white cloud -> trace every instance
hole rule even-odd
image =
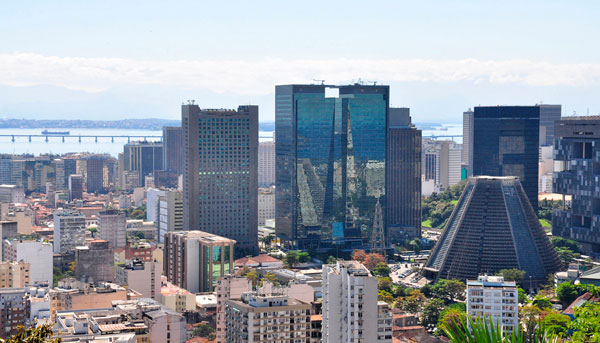
[[[193,89],[205,89],[221,93],[228,92],[244,95],[262,95],[272,93],[275,84],[308,83],[315,79],[324,79],[327,83],[335,84],[358,79],[378,81],[382,83],[409,81],[436,82],[488,82],[494,84],[520,84],[534,86],[587,86],[600,84],[600,64],[578,64],[539,62],[527,60],[485,61],[473,59],[454,60],[396,59],[364,59],[290,60],[267,58],[255,61],[229,60],[184,60],[160,61],[113,58],[84,58],[47,56],[29,53],[0,54],[0,84],[15,86],[52,85],[91,92],[98,92],[115,86],[128,85],[165,85]]]

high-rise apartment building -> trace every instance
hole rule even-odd
[[[555,122],[561,120],[562,105],[539,104],[540,112],[540,140],[539,142],[540,146],[550,146],[554,144],[555,132]]]
[[[356,84],[348,86],[306,85],[284,85],[276,87],[276,224],[277,234],[290,245],[300,247],[316,246],[335,242],[350,247],[362,246],[362,236],[373,226],[375,205],[379,201],[385,214],[386,168],[386,138],[389,101],[389,86],[369,86]]]
[[[240,248],[252,252],[258,250],[257,231],[257,189],[258,129],[258,106],[239,106],[238,110],[217,110],[201,109],[195,104],[182,105],[182,119],[184,150],[183,190],[184,194],[184,229],[189,230],[200,230],[234,239]]]
[[[269,187],[275,184],[275,143],[272,141],[265,141],[259,143],[258,164],[258,187]]]
[[[467,171],[467,177],[472,175],[472,156],[473,147],[472,143],[473,137],[473,124],[474,112],[469,108],[467,111],[463,112],[463,130],[462,153],[462,165]]]
[[[424,174],[425,180],[435,180],[436,191],[442,191],[456,184],[461,181],[461,172],[462,146],[453,141],[429,139],[423,139],[423,156]]]
[[[235,241],[209,233],[200,231],[181,231],[179,232],[168,232],[165,236],[163,259],[164,264],[163,268],[164,274],[170,282],[191,292],[212,292],[218,278],[233,272],[234,268],[233,262]]]
[[[292,343],[305,342],[310,331],[310,318],[311,304],[287,296],[283,294],[260,294],[256,292],[242,293],[241,299],[230,299],[226,301],[225,310],[226,322],[225,341],[231,343],[250,343],[269,342]]]
[[[77,174],[77,159],[75,158],[69,157],[71,158],[63,158],[64,170],[65,186],[68,187],[69,181],[69,176],[73,174]]]
[[[53,244],[55,253],[61,254],[74,249],[76,247],[85,245],[85,239],[86,223],[85,216],[79,212],[73,210],[63,209],[59,209],[53,213],[54,221],[54,235]]]
[[[553,235],[576,240],[587,253],[600,253],[600,194],[597,190],[600,185],[598,178],[600,171],[600,118],[595,117],[566,117],[558,122],[555,128],[554,161],[553,192],[563,194],[563,205],[565,195],[571,195],[571,208],[564,207],[559,210],[554,210],[552,218],[552,227]]]
[[[164,170],[171,171],[177,174],[177,175],[182,174],[183,156],[183,139],[182,134],[183,132],[182,127],[175,127],[165,126],[163,129],[163,166]]]
[[[104,163],[105,157],[100,155],[91,155],[86,158],[86,182],[87,192],[90,193],[103,192],[104,190],[103,175],[104,177]]]
[[[475,280],[467,280],[466,284],[467,300],[467,314],[474,318],[491,320],[494,325],[499,326],[506,334],[510,334],[519,325],[518,310],[518,289],[515,281],[505,281],[503,277],[482,275]]]
[[[83,199],[83,176],[80,174],[70,174],[69,177],[68,181],[69,193],[70,200],[81,199]]]
[[[10,261],[8,262],[0,262],[0,288],[20,288],[25,287],[31,284],[30,279],[30,263],[23,261]]]
[[[138,141],[125,144],[123,155],[123,165],[124,171],[134,171],[138,172],[138,185],[145,186],[145,177],[151,174],[156,170],[163,170],[163,142]]]
[[[392,317],[389,318],[389,323],[378,323],[378,319],[377,278],[373,277],[365,266],[356,261],[340,261],[333,265],[324,265],[322,273],[323,277],[322,286],[323,297],[322,308],[322,343],[362,342],[378,342],[380,327],[384,333],[384,327],[391,327]],[[392,339],[390,330],[387,340]]]
[[[23,261],[29,263],[30,268],[29,271],[31,285],[40,284],[46,284],[51,285],[53,281],[53,251],[52,244],[46,242],[28,239],[16,238],[4,240],[4,250],[5,254],[4,261]]]
[[[116,249],[125,247],[127,244],[127,235],[126,231],[127,227],[127,220],[125,212],[113,209],[102,211],[98,213],[98,232],[101,239],[108,241],[110,246]]]
[[[91,282],[113,282],[115,277],[114,260],[114,250],[110,246],[108,241],[102,240],[94,240],[89,242],[87,246],[79,246],[75,248],[75,275],[76,279],[81,280],[84,278],[91,278]]]
[[[18,328],[28,322],[31,308],[30,300],[25,288],[8,288],[6,289],[0,289],[0,338],[7,338],[17,333]]]
[[[275,192],[274,188],[260,188],[258,194],[258,225],[265,225],[266,220],[275,218]]]
[[[158,220],[157,224],[158,230],[158,241],[162,244],[164,241],[164,236],[167,232],[182,231],[184,228],[183,195],[182,191],[174,190],[166,190],[159,198]]]
[[[560,262],[534,211],[518,178],[514,177],[498,177],[481,176],[469,178],[464,190],[424,268],[424,274],[436,279],[456,279],[461,280],[474,279],[483,273],[496,273],[503,269],[519,269],[526,272],[526,278],[532,282],[524,286],[533,286],[547,281],[547,275],[556,272],[560,267]]]
[[[388,148],[387,157],[387,235],[390,241],[396,242],[403,241],[407,238],[421,237],[421,169],[422,159],[421,155],[422,147],[421,131],[412,124],[408,108],[390,108],[388,123],[387,144]]]
[[[227,300],[232,299],[241,299],[241,295],[252,290],[252,284],[250,280],[244,277],[239,277],[231,275],[227,275],[217,280],[217,284],[215,290],[217,294],[216,332],[216,339],[217,343],[226,343],[226,318],[225,309]]]
[[[540,106],[497,106],[483,107],[477,106],[474,111],[473,130],[473,175],[502,176],[515,176],[519,178],[533,208],[536,213],[538,208],[538,167],[540,120]]]

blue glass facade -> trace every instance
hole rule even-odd
[[[475,107],[473,125],[473,175],[502,176],[515,176],[519,178],[532,206],[537,214],[538,202],[538,179],[540,106],[491,106],[489,107]]]
[[[276,221],[277,233],[285,240],[299,247],[313,246],[332,241],[332,228],[336,227],[335,242],[357,246],[362,244],[362,239],[372,229],[374,210],[377,199],[385,207],[386,171],[386,134],[389,100],[389,86],[364,86],[360,85],[335,87],[322,85],[287,85],[276,87]],[[339,94],[333,97],[326,97],[326,88],[336,88]]]

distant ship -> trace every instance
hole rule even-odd
[[[63,131],[65,132],[57,131],[51,131],[45,130],[40,133],[43,135],[70,135],[70,131]]]

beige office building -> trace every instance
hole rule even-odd
[[[180,231],[178,232],[170,232],[165,235],[164,250],[164,273],[169,281],[180,287],[184,288],[193,293],[213,291],[219,277],[232,273],[234,269],[233,259],[235,242],[237,241],[202,231]]]

